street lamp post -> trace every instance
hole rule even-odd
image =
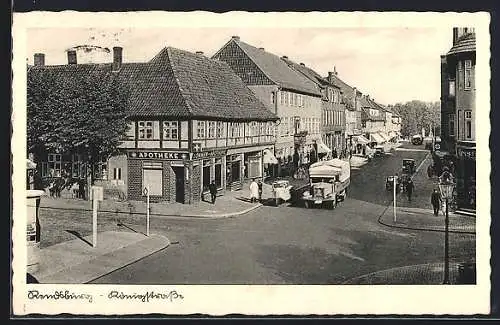
[[[449,201],[453,195],[454,183],[448,178],[443,177],[443,174],[440,178],[439,188],[442,196],[445,200],[445,244],[444,267],[444,277],[443,284],[450,284],[449,273],[449,214],[448,207]]]

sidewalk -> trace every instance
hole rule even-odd
[[[403,207],[396,207],[396,223],[394,219],[393,209],[391,205],[384,213],[379,221],[386,226],[414,230],[445,231],[445,218],[441,212],[438,216],[434,216],[433,210],[427,209]],[[451,213],[449,215],[449,231],[454,232],[475,234],[475,218],[469,216],[465,216]]]
[[[372,273],[357,277],[349,280],[343,283],[345,285],[396,285],[417,285],[421,284],[430,285],[437,285],[443,283],[444,275],[444,263],[429,263],[427,264],[413,265],[393,268]],[[457,279],[459,275],[458,266],[458,262],[450,262],[449,268],[450,272],[450,280],[451,284],[457,284]]]
[[[249,203],[249,191],[245,185],[241,191],[227,192],[222,196],[217,197],[215,204],[203,201],[191,204],[171,203],[150,203],[150,215],[153,217],[182,217],[205,218],[222,218],[236,216],[246,213],[262,206],[262,203]],[[146,203],[143,201],[125,201],[121,202],[112,200],[105,200],[100,203],[99,212],[135,214],[146,214]],[[46,196],[42,198],[40,208],[84,210],[91,211],[91,201],[87,201],[76,199],[67,199],[61,198],[55,199]],[[269,198],[271,194],[271,190],[265,185],[263,191],[263,198]],[[210,196],[206,194],[206,199],[210,201]]]
[[[98,233],[97,247],[92,247],[92,236],[84,237],[62,242],[39,250],[39,269],[31,274],[39,283],[64,284],[68,283],[75,284],[86,283],[152,254],[169,246],[169,240],[163,236],[152,234],[148,237],[140,233],[120,231],[107,231]]]

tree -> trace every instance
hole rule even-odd
[[[415,100],[404,103],[396,103],[394,106],[390,105],[394,111],[401,115],[402,121],[402,126],[401,131],[402,135],[406,137],[421,133],[422,128],[425,128],[427,133],[431,130],[440,130],[440,102],[426,102]]]
[[[27,132],[28,150],[34,154],[36,161],[42,153],[56,152],[80,154],[87,168],[86,183],[87,190],[94,182],[93,171],[97,163],[117,152],[120,142],[127,130],[126,111],[129,95],[128,88],[121,81],[118,73],[111,72],[110,68],[96,67],[92,69],[64,70],[64,67],[41,67],[29,68],[27,78]]]

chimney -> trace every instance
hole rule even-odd
[[[333,83],[333,79],[334,79],[333,77],[335,73],[333,72],[328,72],[328,81],[329,83]]]
[[[235,40],[238,40],[239,42],[240,38],[239,36],[232,36],[231,38]]]
[[[113,47],[113,71],[118,71],[121,69],[122,63],[122,54],[123,48],[121,47],[115,46],[117,47]]]
[[[282,56],[281,58],[285,60],[289,59],[288,58],[288,56]]]
[[[259,49],[263,51],[265,51],[265,48],[261,47]]]
[[[305,64],[301,62],[300,64],[301,66],[305,66]]]
[[[458,37],[458,29],[459,28],[455,27],[453,29],[453,43],[451,44],[455,45],[457,41]]]
[[[77,64],[77,55],[76,50],[68,50],[67,52],[68,64],[72,65],[73,64]]]
[[[195,53],[198,55],[204,55],[204,52],[202,51],[196,51]]]
[[[44,66],[45,64],[45,55],[42,53],[35,53],[34,56],[34,65],[37,66]]]
[[[337,75],[338,74],[336,70],[336,68],[334,65],[334,74]]]

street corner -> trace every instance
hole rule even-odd
[[[157,234],[146,235],[140,232],[108,231],[98,234],[96,247],[91,246],[92,236],[80,239],[76,239],[53,245],[39,251],[40,261],[38,270],[30,275],[36,283],[71,284],[87,283],[140,260],[168,247],[171,243],[167,237]]]

